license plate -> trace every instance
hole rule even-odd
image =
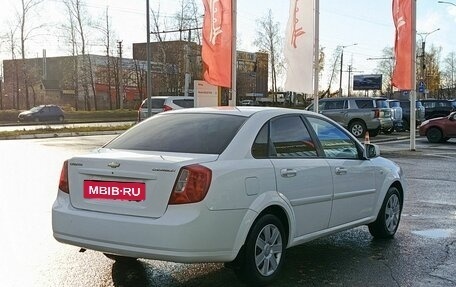
[[[116,200],[139,201],[145,201],[146,190],[145,183],[133,182],[122,182],[106,181],[102,181],[84,180],[84,198],[89,199],[101,199]]]

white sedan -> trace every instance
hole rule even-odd
[[[52,209],[52,222],[54,237],[60,242],[100,251],[112,259],[145,258],[181,262],[226,262],[244,282],[259,285],[268,284],[276,277],[283,265],[287,248],[339,231],[366,224],[374,237],[393,238],[399,224],[406,187],[401,168],[391,161],[380,157],[378,147],[370,144],[363,145],[334,121],[313,112],[278,108],[250,107],[188,108],[159,114],[135,126],[91,154],[71,158],[63,164],[57,198]]]

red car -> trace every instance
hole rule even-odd
[[[451,138],[456,138],[456,112],[452,112],[449,116],[436,118],[424,121],[419,128],[419,132],[420,136],[426,136],[429,142],[434,143],[445,142]]]

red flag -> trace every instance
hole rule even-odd
[[[395,64],[393,72],[392,81],[394,87],[404,90],[411,90],[415,88],[412,85],[412,65],[413,61],[412,56],[412,9],[411,0],[393,0],[392,7],[392,13],[396,31],[394,51],[395,55]]]
[[[231,87],[231,64],[232,56],[231,52],[232,46],[232,13],[231,0],[203,0],[205,10],[203,26],[203,37],[202,54],[204,74],[203,75],[204,80],[211,84],[224,87]]]

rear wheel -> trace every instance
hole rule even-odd
[[[377,217],[376,221],[368,225],[371,235],[376,238],[380,238],[385,239],[392,238],[395,234],[399,225],[401,215],[402,207],[401,195],[396,187],[392,186],[389,189],[384,199],[384,201]]]
[[[254,224],[246,240],[245,249],[242,255],[244,257],[239,259],[239,264],[235,270],[236,274],[242,281],[255,286],[260,286],[268,284],[275,279],[283,266],[286,243],[286,239],[283,224],[277,217],[271,214],[266,214],[257,220]]]
[[[137,260],[137,258],[124,256],[116,255],[107,253],[103,253],[106,257],[117,262],[132,262]]]
[[[364,136],[366,132],[366,125],[361,121],[354,121],[349,124],[348,128],[351,134],[352,133],[355,137],[359,138]]]
[[[432,143],[438,143],[442,141],[443,137],[441,130],[437,128],[433,127],[430,127],[426,133],[426,136],[429,142]]]

